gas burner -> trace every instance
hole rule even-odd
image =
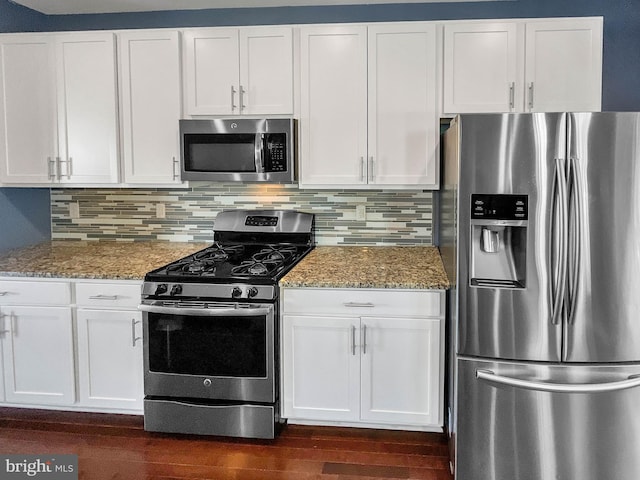
[[[283,262],[288,260],[292,257],[296,255],[298,249],[294,246],[286,246],[268,245],[260,250],[259,252],[255,253],[252,257],[256,262],[269,261],[281,261]]]
[[[193,255],[192,259],[196,261],[204,260],[211,261],[217,261],[221,262],[226,261],[231,257],[241,255],[244,251],[244,245],[234,245],[222,246],[217,244]]]
[[[277,259],[275,260],[266,260],[260,261],[250,260],[244,261],[239,265],[231,269],[231,273],[234,275],[240,275],[263,276],[268,275],[278,268],[282,264],[282,260]]]

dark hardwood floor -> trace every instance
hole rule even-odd
[[[444,434],[287,425],[274,441],[169,435],[144,432],[141,416],[78,413],[8,408],[0,408],[0,452],[4,454],[77,454],[79,458],[79,478],[87,480],[120,479],[160,479],[167,480],[190,479],[227,480],[356,480],[403,479],[450,480],[446,439]]]

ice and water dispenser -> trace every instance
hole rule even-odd
[[[503,288],[526,288],[526,259],[528,216],[528,195],[496,194],[472,194],[471,203],[470,285],[480,287]]]

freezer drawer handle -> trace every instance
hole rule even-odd
[[[514,378],[498,375],[489,370],[478,369],[475,374],[478,379],[510,386],[526,389],[546,392],[559,393],[597,393],[614,391],[637,387],[640,387],[640,376],[636,375],[630,376],[624,380],[612,382],[591,384],[564,384],[539,382]]]

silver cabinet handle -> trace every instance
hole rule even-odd
[[[355,356],[356,354],[356,339],[355,341],[356,333],[356,328],[353,324],[351,327],[351,344],[352,356]]]
[[[511,111],[515,108],[515,83],[511,81],[509,88],[509,105]]]
[[[640,376],[633,375],[624,380],[604,383],[584,384],[572,384],[550,383],[519,379],[495,374],[494,371],[478,369],[475,374],[478,379],[501,384],[531,390],[555,393],[595,393],[615,391],[629,388],[640,387]]]
[[[7,291],[0,291],[0,296],[5,296],[9,294],[11,292]]]
[[[117,295],[111,295],[97,294],[99,295],[90,296],[89,299],[98,300],[117,300],[119,296]]]
[[[359,308],[363,307],[368,308],[375,307],[375,304],[374,304],[370,302],[347,302],[343,304],[346,307],[354,308]]]
[[[529,110],[533,110],[534,100],[534,84],[532,81],[528,86],[528,106]]]
[[[245,91],[242,85],[240,85],[239,88],[239,109],[241,114],[244,109],[245,109],[244,101],[244,97]]]
[[[134,319],[131,320],[132,338],[132,347],[135,347],[136,345],[137,340],[141,340],[141,337],[137,337],[136,334],[136,324],[141,322]]]
[[[0,322],[2,322],[2,328],[0,331],[0,335],[3,335],[7,333],[10,333],[10,330],[4,328],[4,323],[5,325],[4,318],[8,316],[9,315],[0,313]]]
[[[367,347],[367,340],[366,336],[367,332],[367,327],[365,323],[362,328],[362,345],[363,355],[366,355]]]
[[[366,181],[365,180],[365,169],[366,169],[365,165],[365,161],[363,156],[361,156],[360,159],[360,177],[362,182]]]
[[[235,110],[236,107],[235,102],[235,95],[236,91],[233,85],[231,87],[231,107],[232,111]]]
[[[179,180],[180,178],[179,160],[177,160],[175,156],[172,157],[173,167],[173,180]]]
[[[369,177],[369,181],[374,181],[374,175],[375,177],[374,170],[374,157],[370,155],[369,160],[368,171]]]
[[[67,169],[67,179],[70,179],[72,175],[73,161],[72,157],[70,157],[68,158]]]
[[[68,157],[68,159],[66,160],[62,160],[58,157],[57,156],[58,166],[58,178],[62,178],[61,164],[64,163],[66,164],[66,175],[67,179],[70,179],[72,174],[72,157]]]
[[[61,172],[61,165],[62,161],[60,157],[58,156],[56,157],[55,158],[55,176],[59,181],[62,175]]]
[[[56,177],[55,172],[55,160],[50,157],[47,157],[48,175],[48,179],[51,180],[55,180]]]

